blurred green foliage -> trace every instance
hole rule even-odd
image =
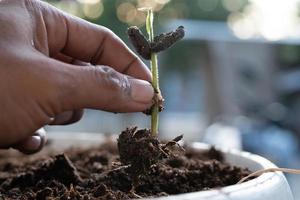
[[[154,29],[157,35],[163,26],[170,20],[177,19],[198,19],[202,20],[225,21],[230,13],[223,2],[228,3],[240,2],[240,11],[246,4],[248,0],[175,0],[167,1],[169,0],[160,1],[154,0],[152,1],[163,2],[163,5],[156,14],[155,19],[155,25]],[[58,7],[94,23],[102,25],[112,30],[128,44],[128,40],[126,34],[127,27],[131,25],[139,25],[144,33],[146,32],[144,24],[127,23],[121,20],[118,14],[118,8],[121,4],[128,3],[136,7],[138,7],[141,2],[147,3],[151,0],[98,0],[103,7],[103,11],[99,17],[95,18],[90,18],[81,13],[84,8],[84,2],[91,2],[91,0],[80,0],[76,1],[60,0],[47,0],[51,3]],[[182,73],[189,69],[196,67],[199,63],[194,59],[195,57],[199,61],[203,47],[197,43],[193,42],[183,42],[176,45],[176,47],[166,52],[168,53],[163,53],[164,59],[160,62],[165,66],[163,70],[178,70]],[[74,13],[74,6],[78,6],[77,7]]]
[[[107,27],[113,31],[128,44],[128,39],[126,33],[127,27],[133,25],[138,25],[144,33],[146,33],[144,24],[136,24],[134,20],[130,23],[123,20],[118,15],[118,10],[121,5],[127,3],[136,9],[142,2],[147,5],[152,2],[158,2],[162,4],[156,13],[154,29],[157,35],[163,26],[170,20],[177,19],[192,19],[201,20],[222,21],[226,21],[231,12],[241,12],[249,2],[246,0],[45,0],[48,2],[59,8],[92,22]],[[173,70],[178,70],[182,73],[188,69],[192,69],[198,65],[203,54],[202,53],[204,46],[196,42],[186,42],[177,44],[175,48],[169,50],[165,53],[163,53],[164,59],[160,62],[166,67],[162,70],[169,70],[170,66]],[[293,46],[288,45],[279,47],[278,56],[279,54],[279,62],[291,66],[298,64],[300,61],[299,55],[300,49],[298,46]],[[89,17],[85,11],[86,6],[93,9],[87,9],[92,11],[98,6],[101,12],[98,17]],[[131,15],[130,9],[125,10],[121,17]],[[197,57],[198,62],[192,59]],[[138,20],[144,20],[139,17],[137,15]]]
[[[211,20],[216,21],[225,21],[230,13],[231,12],[224,8],[224,0],[171,0],[164,5],[159,11],[156,15],[156,20],[160,22],[155,24],[161,26],[169,20],[178,18],[191,19]],[[125,37],[125,31],[128,26],[128,24],[119,20],[117,16],[117,9],[119,5],[123,3],[128,2],[138,7],[138,0],[102,0],[100,1],[103,6],[103,11],[101,15],[97,18],[93,19],[83,15],[80,10],[84,5],[85,0],[47,0],[47,1],[58,7],[63,9],[68,12],[75,6],[73,4],[77,2],[77,14],[82,17],[94,23],[102,25],[107,27],[114,31],[118,35],[123,38]],[[241,10],[247,2],[247,0],[233,0],[241,2],[243,6],[239,9]],[[85,2],[94,2],[88,0]],[[132,25],[137,25],[133,23]]]

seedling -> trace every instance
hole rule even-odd
[[[152,77],[152,85],[154,89],[155,93],[154,100],[153,98],[154,103],[150,111],[145,112],[151,114],[151,133],[152,137],[156,138],[158,134],[159,116],[159,112],[163,109],[162,102],[163,104],[163,99],[160,91],[159,82],[158,66],[157,55],[158,52],[163,51],[167,49],[175,43],[183,38],[185,33],[182,26],[179,27],[174,31],[168,33],[164,33],[154,37],[154,30],[153,25],[154,15],[152,9],[141,9],[147,11],[146,26],[148,36],[148,40],[138,28],[139,27],[130,27],[128,30],[128,35],[135,49],[138,53],[140,55],[145,59],[150,60],[151,69]]]
[[[138,27],[130,27],[128,30],[128,35],[137,53],[145,59],[150,60],[152,78],[151,82],[155,92],[153,100],[153,106],[148,110],[144,112],[147,114],[151,114],[151,130],[147,129],[142,129],[138,130],[137,127],[129,128],[124,131],[119,135],[118,142],[118,147],[121,164],[128,166],[128,171],[133,181],[133,185],[132,192],[138,184],[140,177],[145,176],[153,165],[164,158],[168,158],[173,153],[170,147],[179,146],[177,142],[182,139],[182,136],[178,136],[173,140],[165,144],[161,143],[158,139],[158,131],[159,113],[163,108],[162,104],[163,100],[159,86],[158,66],[157,57],[158,52],[165,50],[184,37],[184,30],[182,26],[179,27],[174,31],[168,33],[164,33],[154,37],[153,22],[153,11],[147,8],[146,29],[149,37],[145,37]]]
[[[157,138],[158,133],[159,117],[159,113],[163,108],[162,104],[163,100],[160,90],[159,85],[158,64],[157,59],[157,53],[165,50],[184,37],[185,32],[183,27],[179,26],[176,30],[168,33],[164,33],[154,37],[153,21],[154,19],[153,11],[150,9],[146,9],[142,8],[141,10],[147,11],[146,26],[147,33],[148,35],[148,39],[145,37],[138,27],[130,27],[128,30],[128,35],[137,53],[145,59],[150,61],[152,76],[152,83],[155,93],[154,99],[154,103],[151,109],[145,112],[147,114],[151,114],[151,133],[152,139]],[[160,148],[154,148],[151,150],[152,152],[147,154],[149,157],[145,159],[149,162],[148,163],[145,168],[150,168],[151,163],[155,162],[160,155],[164,155],[165,153],[164,149],[170,145],[178,144],[176,143],[183,137],[180,136],[169,142]],[[241,183],[252,177],[258,176],[264,173],[269,172],[281,171],[287,173],[300,174],[300,170],[295,169],[277,168],[271,168],[269,169],[259,170],[242,179],[237,183]],[[136,129],[132,132],[132,136],[131,141],[135,134]],[[150,142],[158,147],[155,139],[154,141]],[[139,148],[141,144],[136,143],[137,148]],[[140,156],[144,156],[146,152],[142,152]],[[139,159],[135,162],[141,163]],[[137,165],[137,168],[141,168],[141,166]],[[157,150],[153,152],[153,149]],[[128,152],[125,154],[128,156]],[[145,172],[145,169],[141,170]]]

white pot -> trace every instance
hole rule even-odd
[[[292,200],[294,199],[287,181],[282,172],[271,172],[270,173],[266,173],[256,178],[238,185],[234,185],[212,190],[188,193],[168,196],[169,197],[153,198],[156,200]],[[100,134],[87,134],[83,133],[79,134],[69,133],[50,133],[49,136],[53,141],[53,145],[57,151],[58,148],[64,149],[73,146],[81,146],[86,147],[94,145],[99,145],[100,141],[104,141],[105,136]],[[246,167],[252,171],[263,169],[276,167],[273,163],[260,156],[245,152],[234,150],[229,150],[219,149],[224,153],[226,162],[230,163],[230,164],[242,167]],[[192,147],[196,149],[203,150],[208,149],[209,145],[201,143],[192,143]]]

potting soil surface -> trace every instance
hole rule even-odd
[[[128,167],[121,164],[116,143],[109,141],[100,146],[87,149],[70,149],[61,154],[45,153],[37,157],[31,158],[24,156],[20,156],[8,158],[8,155],[0,155],[0,199],[44,200],[49,199],[73,200],[114,199],[129,199],[143,197],[156,197],[211,189],[235,184],[242,178],[251,173],[249,170],[227,164],[223,160],[222,154],[213,148],[207,151],[199,153],[200,152],[185,146],[185,152],[166,158],[155,164],[150,168],[147,175],[140,177],[137,185],[133,186],[131,177],[128,173]]]

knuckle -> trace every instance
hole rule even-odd
[[[96,71],[100,71],[102,78],[103,83],[105,86],[109,91],[115,91],[113,92],[117,95],[123,94],[124,95],[129,95],[131,87],[130,88],[130,83],[127,76],[123,75],[111,68],[107,66],[102,66],[99,68],[94,68],[97,69],[101,69]]]
[[[121,72],[125,74],[128,73],[129,70],[134,66],[135,66],[135,64],[139,62],[139,58],[134,54],[130,55],[132,56],[132,58],[128,65],[124,67],[123,71]]]
[[[100,29],[99,33],[102,39],[101,44],[102,45],[103,45],[107,42],[108,43],[110,43],[106,41],[120,41],[120,38],[111,30],[105,27],[101,26],[100,25]]]
[[[101,30],[101,35],[102,33],[103,37],[111,37],[115,35],[113,31],[108,28],[104,27],[105,26],[100,26]]]

